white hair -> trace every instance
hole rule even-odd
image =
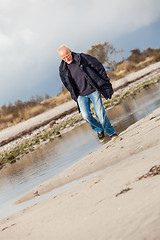
[[[58,48],[58,52],[60,52],[61,49],[64,48],[69,52],[70,52],[70,50],[66,45],[62,45]]]

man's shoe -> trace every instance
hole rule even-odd
[[[105,137],[104,132],[104,131],[97,133],[99,141],[103,141]]]
[[[118,134],[116,132],[114,133],[110,136],[112,140],[115,140],[118,136]]]

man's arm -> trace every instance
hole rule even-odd
[[[96,71],[99,76],[101,76],[102,79],[107,80],[109,79],[106,72],[104,67],[103,67],[102,63],[98,61],[95,57],[93,57],[90,55],[82,53],[81,56],[83,58],[86,60],[88,65]]]
[[[73,89],[70,88],[67,84],[64,77],[61,73],[61,71],[59,71],[59,73],[61,80],[63,84],[70,93],[71,94],[71,98],[75,101],[77,102],[77,99],[74,93],[73,94]]]
[[[68,87],[64,77],[62,75],[60,71],[59,73],[60,77],[63,84],[67,89],[69,91],[70,91]]]

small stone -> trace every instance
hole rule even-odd
[[[49,123],[49,127],[53,127],[54,125],[55,123],[56,125],[56,121],[54,120]]]
[[[36,196],[40,196],[40,194],[38,192],[38,190],[34,192],[35,197]]]

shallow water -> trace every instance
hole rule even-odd
[[[12,205],[20,196],[34,187],[54,177],[67,168],[85,156],[99,148],[104,143],[100,143],[97,139],[96,133],[91,130],[90,126],[85,123],[60,137],[42,147],[31,154],[25,156],[25,159],[10,166],[6,172],[5,170],[5,175],[0,178],[0,219],[2,219],[32,204],[38,200],[34,200],[18,205]],[[129,97],[120,104],[107,110],[107,114],[118,133],[124,130],[129,126],[147,115],[160,106],[160,82],[142,91],[134,97]],[[111,140],[107,136],[106,141]],[[64,190],[62,186],[61,190]]]

